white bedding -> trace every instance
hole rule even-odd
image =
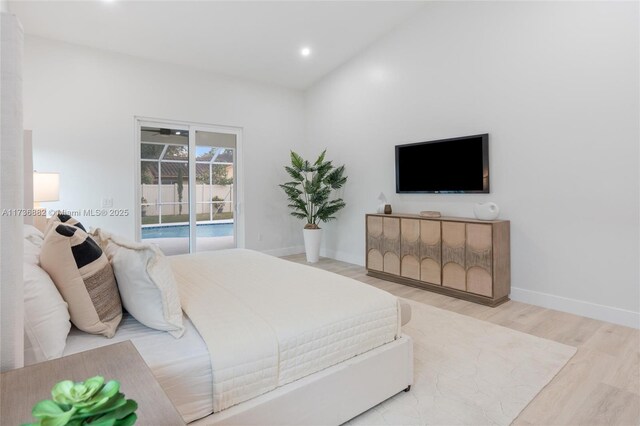
[[[67,339],[63,356],[131,339],[136,348],[152,371],[156,378],[186,422],[190,422],[208,415],[213,411],[212,380],[211,365],[206,345],[189,319],[184,317],[185,332],[182,338],[176,339],[166,332],[151,329],[141,324],[126,313],[113,338],[108,339],[103,336],[85,333],[73,327]]]
[[[183,309],[201,334],[209,349],[213,382],[213,408],[216,412],[247,400],[394,340],[400,333],[400,311],[397,298],[383,291],[348,278],[248,250],[235,249],[171,257],[172,265],[178,284]]]

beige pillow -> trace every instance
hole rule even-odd
[[[86,230],[82,224],[78,220],[71,216],[62,212],[58,211],[52,216],[48,219],[46,225],[45,229],[43,233],[45,237],[53,227],[54,228],[56,224],[62,223],[74,226],[86,232]]]
[[[106,256],[98,245],[86,232],[74,226],[59,223],[46,234],[40,256],[40,265],[51,277],[63,298],[67,302],[72,323],[79,329],[92,334],[102,334],[109,338],[113,336],[122,317],[122,307],[115,277],[111,266]]]

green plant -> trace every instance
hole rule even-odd
[[[179,206],[179,215],[183,214],[182,213],[182,208],[183,192],[184,186],[183,182],[184,178],[182,167],[180,167],[179,169],[178,167],[177,180],[177,190]]]
[[[138,406],[134,400],[126,399],[124,394],[119,392],[120,386],[119,382],[112,380],[106,383],[103,377],[97,376],[88,379],[83,382],[75,383],[69,380],[61,381],[54,386],[51,392],[52,400],[44,400],[39,402],[33,407],[32,414],[39,421],[27,425],[60,426],[66,425],[73,426],[91,425],[96,426],[126,426],[133,425],[137,419],[135,412]]]
[[[335,214],[347,205],[341,198],[330,200],[331,192],[340,188],[346,183],[347,178],[344,174],[345,166],[334,167],[331,161],[325,161],[326,150],[324,150],[313,164],[291,150],[291,166],[285,166],[285,170],[293,180],[280,185],[288,197],[290,203],[288,207],[292,209],[291,216],[306,220],[305,229],[319,229],[318,221],[326,222],[335,219]]]
[[[233,185],[233,177],[229,178],[228,175],[229,168],[227,164],[213,164],[211,168],[211,183],[214,185]],[[196,171],[196,182],[203,184],[209,184],[210,177],[210,173],[208,169],[201,169]]]
[[[223,199],[217,196],[213,196],[211,200],[213,202],[212,205],[215,212],[218,213],[222,212],[223,209],[225,205],[225,203],[219,201],[224,201]]]
[[[144,184],[153,184],[154,179],[153,174],[151,170],[152,165],[146,162],[142,162],[141,171],[141,183]]]

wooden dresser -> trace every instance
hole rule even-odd
[[[510,291],[510,222],[502,220],[488,221],[452,217],[430,218],[407,214],[367,214],[366,219],[366,265],[368,275],[437,292],[491,306],[496,306],[508,300]]]

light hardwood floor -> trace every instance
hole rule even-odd
[[[415,288],[367,276],[364,267],[322,257],[318,263],[309,265],[347,276],[387,291],[397,296],[438,307],[540,337],[577,347],[577,353],[552,381],[533,400],[514,421],[513,425],[640,425],[640,331],[634,329],[514,301],[492,308]],[[305,254],[283,257],[288,260],[306,264]]]

